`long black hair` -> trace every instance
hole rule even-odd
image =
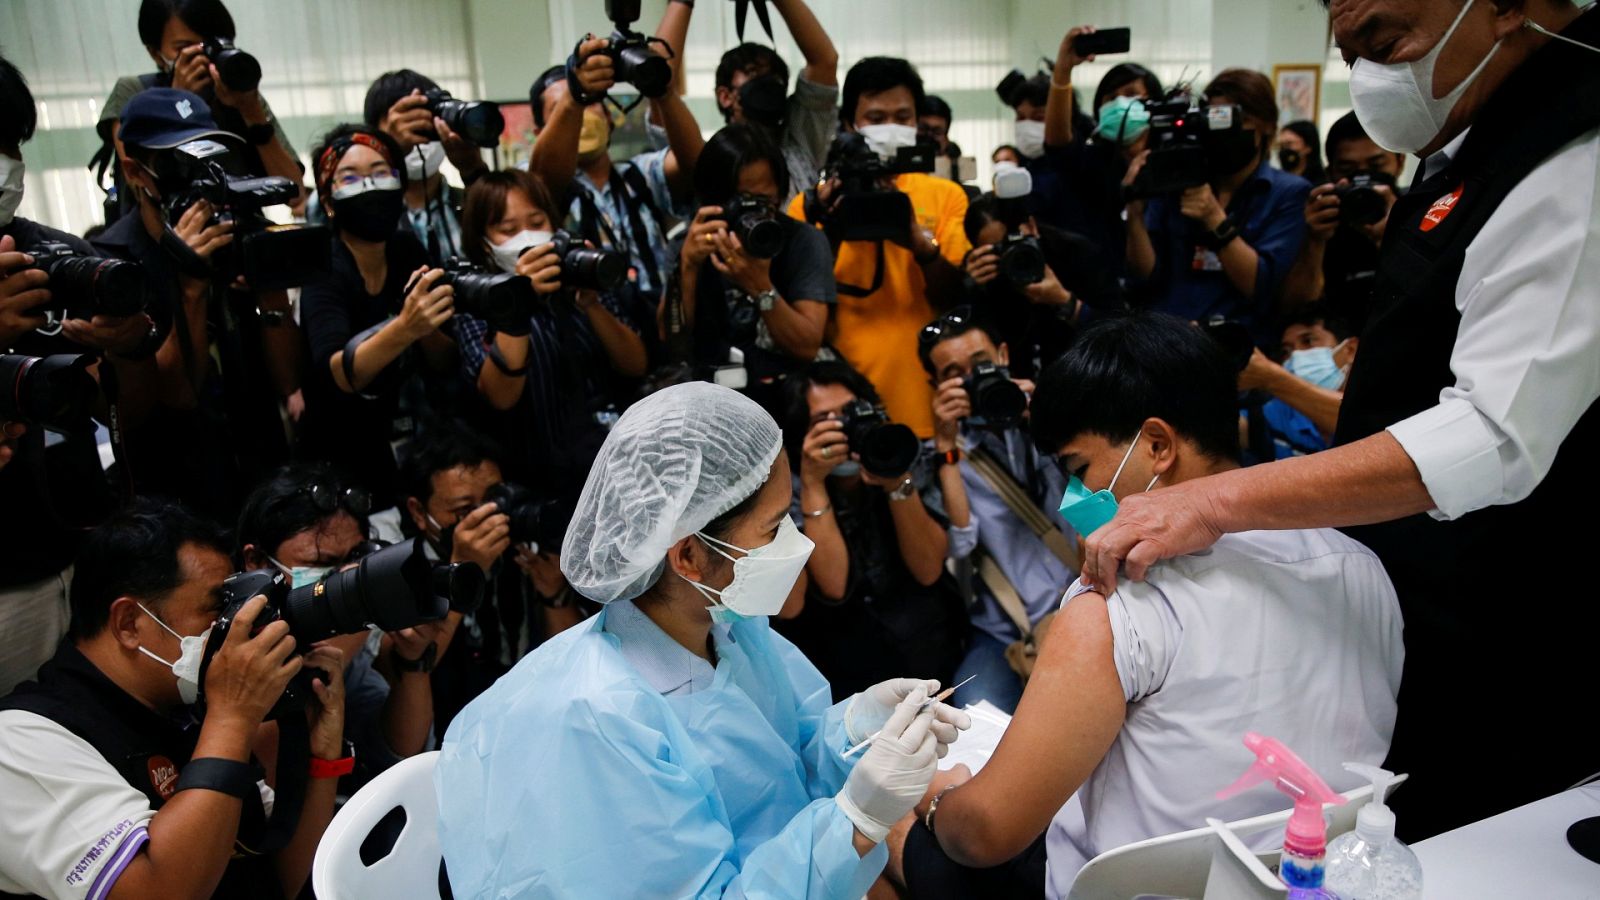
[[[789,196],[788,170],[781,151],[775,141],[760,127],[741,123],[724,126],[707,141],[696,165],[693,179],[696,198],[700,205],[723,205],[737,193],[740,175],[746,166],[762,161],[768,161],[781,198]]]
[[[1159,78],[1147,68],[1137,63],[1127,62],[1112,67],[1101,80],[1096,90],[1092,107],[1087,113],[1098,121],[1100,107],[1118,91],[1129,84],[1137,81],[1142,83],[1149,99],[1156,100],[1164,96],[1163,86]]]

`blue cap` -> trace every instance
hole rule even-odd
[[[149,88],[132,97],[121,112],[119,137],[124,144],[145,149],[170,149],[201,137],[220,137],[235,141],[239,140],[238,136],[219,129],[206,102],[194,93],[174,88]]]

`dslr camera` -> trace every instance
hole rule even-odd
[[[762,196],[740,193],[725,205],[721,218],[727,222],[731,233],[738,238],[746,253],[759,259],[773,259],[781,252],[788,238],[777,209],[770,199]]]
[[[968,425],[981,428],[1006,429],[1020,424],[1028,406],[1028,398],[1019,386],[1011,379],[1007,368],[991,363],[978,363],[964,381],[963,388],[968,395],[972,411],[967,420]]]
[[[1237,371],[1241,372],[1248,366],[1255,349],[1254,339],[1249,328],[1240,322],[1228,319],[1221,315],[1214,315],[1199,323],[1200,328],[1226,356]]]
[[[1364,226],[1373,225],[1381,221],[1389,214],[1389,204],[1377,189],[1380,185],[1393,189],[1395,182],[1392,177],[1380,172],[1361,171],[1351,175],[1346,182],[1335,187],[1334,193],[1339,199],[1340,224],[1351,226]]]
[[[914,433],[906,426],[890,422],[884,409],[866,400],[857,399],[842,411],[843,431],[847,438],[850,450],[857,455],[863,468],[877,477],[891,478],[902,475],[909,471],[920,452],[920,444]]]
[[[427,107],[433,115],[443,120],[450,129],[480,147],[489,148],[497,146],[505,127],[505,121],[497,103],[486,101],[465,101],[456,99],[447,91],[441,88],[435,88],[426,92]]]
[[[630,265],[629,257],[621,252],[587,247],[581,239],[565,231],[555,231],[551,242],[561,260],[561,282],[563,287],[611,292],[618,289],[627,281]]]
[[[641,34],[632,30],[631,25],[641,17],[641,0],[606,0],[606,16],[616,26],[604,53],[612,58],[616,81],[634,85],[643,97],[654,99],[664,96],[671,86],[672,71],[668,61],[674,55],[670,44],[660,38]],[[665,49],[665,57],[652,52],[651,44],[658,44]]]
[[[453,258],[444,265],[445,273],[436,284],[454,286],[454,303],[457,310],[481,319],[498,328],[508,323],[528,321],[537,295],[529,278],[511,273],[487,272],[460,258]]]
[[[287,204],[298,196],[299,188],[293,181],[279,176],[247,177],[236,173],[241,164],[224,144],[206,137],[180,145],[157,161],[168,223],[175,224],[194,203],[205,199],[213,206],[217,222],[234,222],[234,243],[216,252],[209,265],[172,234],[164,241],[180,258],[181,265],[195,273],[205,272],[227,282],[242,274],[252,290],[273,290],[302,286],[329,269],[331,241],[324,226],[275,225],[259,212],[268,206]],[[167,184],[180,185],[167,191]]]
[[[99,392],[96,383],[86,370],[97,359],[92,355],[55,355],[43,358],[22,355],[0,354],[0,421],[44,426],[63,432],[92,431],[91,410]]]
[[[831,211],[808,210],[808,219],[823,221],[825,231],[831,242],[901,240],[907,238],[913,211],[909,197],[896,189],[888,179],[911,172],[932,173],[935,165],[936,148],[931,143],[899,148],[893,160],[885,160],[868,145],[866,139],[858,133],[847,133],[839,137],[832,146],[824,171],[826,177],[837,177],[841,183]]]
[[[68,318],[89,319],[96,315],[123,317],[143,312],[147,305],[146,286],[142,266],[135,262],[92,256],[80,256],[69,244],[47,241],[27,250],[34,260],[33,267],[45,272],[49,279],[51,302],[38,310],[58,320]]]
[[[249,92],[257,89],[262,77],[262,70],[257,58],[237,48],[231,38],[214,37],[203,42],[203,54],[216,68],[224,85],[230,90],[238,92]]]
[[[1243,128],[1243,113],[1237,105],[1207,106],[1203,98],[1180,95],[1150,105],[1149,156],[1143,168],[1127,192],[1130,198],[1143,198],[1180,193],[1189,188],[1207,184],[1212,176],[1214,159],[1231,157],[1244,144],[1251,144],[1255,138]]]
[[[1000,278],[1018,290],[1043,281],[1047,263],[1038,237],[1020,234],[1021,227],[1029,218],[1028,201],[1032,191],[1032,175],[1027,169],[1015,168],[996,172],[994,177],[995,195],[1000,219],[1008,230],[1007,236],[994,245]]]
[[[214,625],[204,653],[199,676],[203,703],[205,676],[216,651],[222,646],[242,607],[258,594],[267,597],[267,604],[254,622],[254,633],[276,620],[286,621],[299,649],[334,636],[364,631],[374,624],[385,631],[399,630],[442,619],[449,611],[472,612],[481,601],[487,579],[475,564],[433,563],[426,558],[421,537],[383,548],[362,558],[354,568],[333,572],[315,584],[292,589],[280,570],[236,573],[223,582],[223,608]],[[310,680],[321,673],[304,667],[292,680],[267,717],[271,719],[302,708],[313,694]]]
[[[515,543],[531,545],[542,552],[559,552],[573,512],[569,505],[554,499],[538,499],[529,488],[509,482],[503,482],[489,488],[484,497],[486,503],[494,503],[500,513],[510,518],[510,538]]]

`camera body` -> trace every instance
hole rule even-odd
[[[787,241],[787,235],[775,204],[765,197],[742,193],[737,195],[725,206],[721,217],[727,222],[731,233],[738,238],[745,252],[754,257],[762,259],[773,259],[781,252]]]
[[[616,26],[604,53],[613,59],[615,81],[634,85],[644,97],[654,99],[664,96],[671,85],[673,75],[668,60],[672,55],[672,48],[662,39],[643,35],[632,30],[631,25],[642,16],[641,0],[606,0],[606,17]],[[667,59],[651,51],[650,45],[658,43],[667,49]]]
[[[1000,277],[1012,286],[1020,290],[1044,280],[1046,263],[1042,247],[1037,237],[1015,233],[1011,233],[994,245]]]
[[[964,381],[963,388],[968,394],[972,411],[967,420],[968,425],[981,428],[1006,429],[1020,424],[1028,406],[1028,398],[1019,386],[1011,379],[1007,368],[993,363],[978,363]]]
[[[537,295],[529,278],[511,273],[485,272],[462,258],[451,258],[444,267],[445,273],[436,284],[453,286],[455,308],[459,311],[479,318],[498,328],[508,323],[526,322],[531,314]]]
[[[299,196],[299,185],[280,176],[248,177],[230,172],[239,165],[229,148],[217,141],[202,137],[172,149],[161,181],[182,186],[170,192],[163,186],[164,204],[169,223],[176,224],[187,209],[202,199],[212,204],[217,222],[234,222],[234,243],[214,254],[208,268],[226,283],[242,275],[253,290],[275,290],[304,285],[329,269],[332,243],[324,226],[275,225],[259,212],[269,206],[289,203]],[[208,265],[196,256],[186,266],[199,271]]]
[[[426,559],[421,537],[389,546],[362,558],[355,568],[334,572],[315,584],[292,589],[283,573],[274,569],[233,574],[222,584],[223,608],[209,635],[199,674],[203,702],[206,673],[217,650],[223,645],[242,607],[257,595],[266,597],[267,603],[254,621],[252,636],[273,621],[285,620],[298,647],[305,648],[335,635],[363,632],[373,624],[385,631],[395,631],[442,619],[452,610],[470,612],[481,602],[486,580],[476,564],[437,564]],[[268,720],[303,708],[313,694],[310,680],[320,672],[302,667],[267,716]]]
[[[825,171],[842,182],[833,208],[823,225],[831,242],[901,240],[907,238],[912,215],[911,199],[885,181],[901,175],[914,172],[931,173],[935,166],[936,148],[931,143],[899,148],[893,160],[884,160],[859,133],[840,135],[831,149]]]
[[[58,318],[89,319],[96,315],[123,317],[143,312],[147,304],[146,285],[141,264],[132,261],[79,255],[69,244],[46,241],[27,250],[34,260],[33,267],[45,272],[49,279],[51,302],[37,311],[57,314]]]
[[[513,543],[530,544],[542,552],[559,552],[573,512],[570,506],[557,500],[537,498],[530,489],[510,482],[503,482],[492,487],[485,493],[485,503],[494,503],[500,512],[510,518],[510,536]]]
[[[858,399],[845,407],[841,414],[843,429],[852,452],[857,455],[863,468],[875,476],[887,478],[896,477],[908,472],[920,452],[920,444],[914,433],[906,426],[891,422],[883,408],[869,401]]]
[[[1206,106],[1202,99],[1180,96],[1150,105],[1149,157],[1128,193],[1132,197],[1148,197],[1180,193],[1189,188],[1207,184],[1211,176],[1211,158],[1226,142],[1250,139],[1243,129],[1243,114],[1237,105]]]
[[[555,231],[551,240],[561,261],[561,283],[564,288],[593,290],[610,292],[619,288],[627,281],[630,265],[629,256],[618,251],[595,249],[585,246],[581,239],[565,231]]]
[[[85,370],[96,361],[94,355],[56,355],[42,358],[22,355],[0,354],[0,421],[47,426],[59,431],[94,430],[90,417],[92,407],[98,395],[97,383]]]
[[[1388,215],[1389,206],[1382,194],[1376,188],[1380,186],[1394,188],[1393,179],[1381,173],[1362,171],[1348,177],[1347,183],[1336,186],[1333,192],[1340,200],[1339,211],[1340,223],[1349,226],[1364,226],[1373,225],[1381,221]]]
[[[426,92],[427,107],[433,115],[443,120],[450,129],[480,147],[489,148],[497,146],[505,127],[505,121],[498,104],[487,101],[465,101],[456,99],[447,91],[441,88],[435,88]]]
[[[214,36],[203,43],[203,53],[217,69],[223,83],[228,89],[238,92],[249,92],[258,89],[262,76],[262,69],[256,58],[235,46],[232,39]]]
[[[1254,339],[1248,327],[1242,323],[1219,315],[1215,315],[1198,324],[1202,331],[1222,350],[1236,370],[1242,372],[1248,365],[1255,349]]]

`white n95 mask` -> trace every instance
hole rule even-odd
[[[1455,20],[1435,46],[1422,58],[1411,62],[1387,64],[1358,59],[1350,72],[1349,89],[1358,119],[1374,142],[1393,152],[1415,154],[1435,139],[1444,128],[1450,114],[1462,96],[1481,74],[1501,47],[1499,40],[1460,84],[1443,97],[1435,98],[1433,92],[1435,72],[1440,55],[1477,0],[1467,0]]]
[[[170,662],[158,656],[142,646],[138,648],[140,652],[170,668],[176,677],[181,701],[188,706],[194,704],[198,697],[200,671],[206,645],[213,627],[209,625],[199,636],[181,636],[141,604],[137,604],[142,611],[180,641],[180,654],[176,661]]]
[[[1029,120],[1019,120],[1014,123],[1014,143],[1023,156],[1029,159],[1035,159],[1041,157],[1045,151],[1045,136],[1046,126],[1044,122]]]
[[[917,132],[915,127],[896,124],[876,124],[859,127],[857,131],[866,141],[870,149],[886,161],[892,160],[900,148],[916,146],[917,140]]]
[[[446,157],[446,153],[441,141],[429,141],[418,145],[406,156],[407,175],[410,181],[422,181],[438,173]]]
[[[521,255],[530,249],[550,242],[554,238],[551,231],[524,230],[498,245],[491,245],[489,249],[497,266],[503,273],[515,273],[517,262]]]
[[[729,585],[720,591],[692,581],[688,582],[713,602],[709,609],[715,622],[728,624],[760,616],[772,616],[780,612],[814,548],[814,543],[798,530],[791,519],[785,516],[773,541],[765,546],[747,550],[697,532],[697,536],[715,551],[734,562],[734,575]],[[741,552],[745,555],[737,558],[724,551],[723,547]]]

